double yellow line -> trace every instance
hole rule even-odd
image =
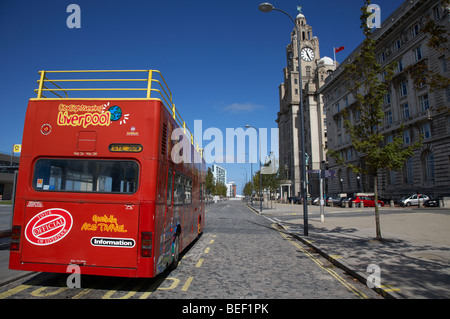
[[[270,225],[276,230],[287,240],[293,245],[306,255],[313,261],[322,269],[329,273],[331,275],[350,291],[354,294],[361,299],[368,299],[367,295],[366,295],[349,283],[332,269],[327,267],[317,258],[309,252],[303,248],[300,244],[291,237],[280,231],[276,224]]]

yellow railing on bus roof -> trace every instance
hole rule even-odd
[[[195,140],[192,133],[187,126],[174,104],[172,97],[172,93],[160,71],[156,70],[81,70],[59,71],[43,71],[39,71],[40,78],[37,82],[39,86],[34,92],[37,93],[37,99],[48,99],[42,93],[47,92],[54,94],[57,99],[76,99],[81,97],[69,97],[68,92],[116,91],[144,91],[146,96],[142,99],[159,99],[170,113],[174,119],[183,129],[184,134],[188,137],[190,137],[191,143],[201,155],[203,158],[203,151]],[[83,73],[89,74],[96,73],[146,73],[146,78],[93,78],[82,78],[62,79],[56,78],[50,79],[46,76],[49,74],[80,74]],[[146,82],[146,87],[111,88],[97,87],[79,88],[75,87],[67,88],[62,88],[62,83],[88,83],[90,84],[102,82],[129,83]],[[46,83],[52,84],[55,88],[47,88]],[[152,96],[152,92],[157,92],[157,97]],[[65,96],[60,96],[62,91]]]

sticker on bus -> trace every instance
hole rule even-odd
[[[58,208],[51,208],[43,211],[34,216],[27,224],[25,230],[25,237],[32,245],[44,246],[53,244],[64,238],[70,231],[73,224],[73,220],[71,215],[68,211]]]

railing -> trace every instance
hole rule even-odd
[[[156,70],[74,70],[70,71],[39,71],[40,78],[37,82],[39,88],[33,91],[37,94],[37,99],[45,99],[49,98],[58,99],[97,98],[93,96],[85,97],[87,96],[79,97],[76,93],[83,92],[88,95],[92,95],[92,92],[107,91],[122,92],[144,92],[145,96],[131,97],[127,96],[127,98],[157,99],[161,101],[172,116],[183,129],[185,135],[191,138],[191,145],[196,145],[196,149],[203,157],[202,150],[194,139],[193,135],[178,111],[173,102],[172,93],[160,71]],[[119,78],[107,77],[117,75],[135,74],[140,75],[145,74],[145,78]],[[108,83],[113,86],[126,84],[129,87],[90,87],[97,83]],[[104,78],[91,78],[95,73],[101,73]],[[67,83],[72,83],[73,87],[66,88],[61,87]],[[74,78],[59,78],[59,76],[69,75]],[[79,87],[80,84],[89,84],[89,88],[83,87]],[[51,93],[53,97],[46,97],[43,93]],[[46,75],[52,74],[55,78],[49,79]],[[104,97],[104,99],[112,99],[116,97]],[[76,78],[81,75],[85,78]],[[69,93],[74,95],[69,97]],[[145,85],[138,85],[145,83]]]

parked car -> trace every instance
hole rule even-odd
[[[335,206],[339,205],[340,201],[341,198],[337,196],[329,196],[328,198],[327,196],[326,202],[327,200],[327,205],[329,205],[333,204],[333,206]]]
[[[433,197],[427,200],[426,201],[425,199],[424,206],[429,207],[439,207],[439,200],[443,199],[440,197]]]
[[[350,200],[349,204],[350,206],[353,201],[358,206],[362,201],[364,205],[364,207],[373,207],[375,206],[375,202],[374,198],[367,196],[356,196]],[[378,207],[384,207],[384,202],[380,200],[378,200]]]
[[[414,206],[412,205],[418,206],[420,201],[424,202],[430,198],[426,195],[422,194],[413,194],[415,195],[411,195],[411,196],[402,198],[401,202],[401,206]]]
[[[291,203],[297,204],[301,204],[301,198],[296,196],[292,196],[294,197],[288,197],[288,202]]]

